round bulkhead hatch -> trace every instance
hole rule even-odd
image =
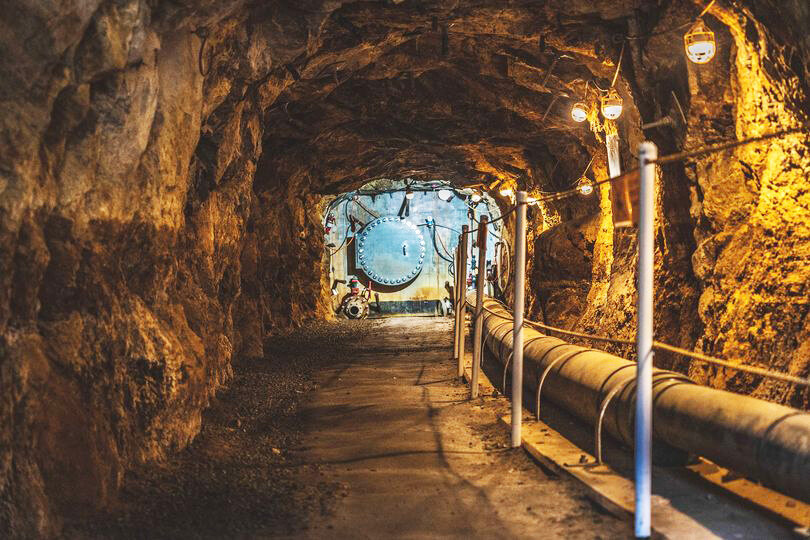
[[[402,285],[410,282],[419,274],[423,267],[426,253],[426,243],[421,231],[414,223],[395,216],[387,216],[378,218],[368,223],[358,234],[356,248],[356,263],[372,281],[381,285],[390,286]]]

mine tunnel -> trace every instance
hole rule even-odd
[[[810,536],[810,6],[806,0],[538,0],[455,2],[424,0],[63,0],[7,0],[0,15],[0,538],[788,538]]]
[[[324,228],[329,256],[329,278],[334,312],[350,319],[396,315],[449,316],[457,307],[455,275],[456,254],[465,225],[472,231],[483,216],[497,221],[501,215],[496,200],[474,188],[460,190],[445,182],[394,182],[383,180],[364,185],[360,190],[342,194],[331,201],[325,211]],[[502,234],[500,225],[487,232],[490,241],[482,265],[487,271],[487,290],[490,296],[503,297],[506,272],[497,272],[498,260],[508,264],[509,242]],[[465,287],[475,285],[477,262],[475,252],[463,271]]]

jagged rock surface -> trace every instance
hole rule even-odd
[[[609,86],[622,45],[614,35],[655,33],[690,20],[701,7],[684,0],[636,9],[636,1],[418,2],[107,0],[51,2],[8,0],[0,12],[0,377],[0,529],[22,537],[58,534],[60,516],[110,503],[128,466],[183,448],[199,431],[200,413],[216,390],[229,379],[233,355],[261,357],[263,336],[309,317],[328,316],[320,215],[321,196],[357,187],[375,177],[445,178],[463,186],[498,179],[531,190],[556,191],[569,187],[594,153],[593,176],[607,175],[602,135],[568,121],[569,97],[582,95],[585,79]],[[666,341],[805,376],[810,368],[810,301],[809,160],[807,136],[796,137],[666,167],[659,178],[656,334]],[[716,62],[700,69],[685,63],[678,33],[629,41],[617,86],[627,106],[619,125],[625,167],[633,166],[633,149],[646,134],[665,152],[714,140],[768,132],[807,121],[810,41],[805,32],[810,16],[802,1],[719,1],[708,20],[718,33],[720,49]],[[627,337],[633,336],[635,236],[611,228],[607,185],[591,198],[548,203],[533,212],[531,236],[532,313],[552,324]],[[806,408],[808,393],[668,358],[667,362],[703,380]],[[670,88],[677,91],[688,115],[685,129],[641,132],[638,125],[671,111]]]

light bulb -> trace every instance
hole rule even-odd
[[[474,191],[471,196],[471,201],[475,203],[477,203],[481,201],[482,200],[482,196],[478,191]]]
[[[442,201],[449,202],[453,197],[453,191],[448,189],[440,189],[438,192],[438,196]]]
[[[716,46],[714,32],[705,27],[702,21],[698,20],[695,24],[684,36],[684,41],[687,57],[693,62],[699,64],[705,64],[712,60],[716,52]]]
[[[601,110],[603,115],[606,119],[615,120],[619,118],[622,114],[623,100],[618,94],[615,89],[611,89],[609,93],[601,99]]]
[[[501,196],[508,197],[513,195],[514,191],[510,188],[502,188],[499,192]]]
[[[594,189],[593,185],[588,178],[583,176],[577,183],[576,187],[582,195],[586,196],[592,194]]]
[[[407,189],[405,195],[405,197],[409,200],[413,199],[414,195],[414,193],[411,189]]]
[[[571,115],[574,121],[578,122],[582,122],[586,120],[588,113],[586,105],[584,103],[578,102],[573,106],[571,111]]]

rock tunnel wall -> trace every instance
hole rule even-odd
[[[810,288],[810,210],[807,136],[795,135],[771,143],[735,149],[659,169],[658,215],[656,225],[656,336],[668,343],[806,378],[810,372]],[[713,26],[718,35],[718,56],[709,68],[690,65],[664,35],[650,38],[645,47],[629,46],[634,74],[626,75],[636,111],[648,121],[675,112],[665,92],[681,88],[688,101],[685,126],[679,131],[661,127],[642,133],[636,126],[625,125],[630,148],[623,148],[623,158],[646,136],[659,144],[661,155],[718,141],[756,136],[807,123],[806,63],[798,59],[807,48],[806,37],[792,42],[794,29],[785,19],[807,20],[807,6],[786,3],[766,9],[762,4],[740,12],[717,8]],[[615,230],[611,235],[610,210],[603,192],[598,210],[591,206],[561,209],[571,217],[536,237],[534,244],[535,301],[532,314],[553,324],[632,339],[634,335],[636,246],[633,231]],[[659,353],[658,363],[663,367],[683,371],[700,382],[807,409],[810,403],[807,390],[728,370],[719,370]],[[757,16],[780,10],[783,23],[776,28],[765,27]],[[672,13],[663,13],[660,25],[673,26]],[[631,357],[630,348],[613,347],[615,351]]]
[[[0,270],[0,387],[0,530],[13,530],[22,536],[54,533],[57,516],[89,510],[111,501],[127,467],[185,447],[198,432],[201,412],[215,391],[230,378],[233,355],[263,356],[262,341],[269,332],[325,313],[321,305],[320,198],[291,177],[263,172],[261,194],[253,191],[264,133],[262,96],[235,73],[200,74],[200,39],[186,29],[177,32],[169,20],[182,14],[151,9],[147,2],[65,2],[60,11],[26,2],[15,7],[20,19],[3,24],[3,96]],[[223,23],[223,32],[236,32],[236,23]]]
[[[615,34],[652,33],[687,20],[701,8],[680,0],[637,9],[635,1],[551,1],[539,4],[483,2],[467,7],[449,3],[298,1],[287,2],[115,0],[45,2],[12,0],[3,4],[0,34],[0,529],[22,537],[58,534],[60,518],[110,504],[127,468],[185,447],[198,431],[201,411],[229,376],[234,355],[262,357],[265,336],[311,317],[328,316],[321,225],[322,195],[350,190],[376,177],[444,178],[461,186],[497,182],[546,191],[562,190],[594,154],[593,174],[603,178],[607,170],[601,134],[571,125],[560,92],[579,95],[587,78],[609,84],[620,50]],[[807,137],[799,136],[769,145],[742,149],[661,170],[657,243],[658,335],[666,341],[808,376],[810,250]],[[647,132],[666,152],[707,141],[758,134],[806,121],[810,44],[804,30],[810,19],[804,2],[720,2],[708,19],[720,38],[719,56],[710,68],[688,67],[669,35],[630,42],[618,84],[627,109],[618,126],[626,167],[643,135],[638,125],[668,112],[670,87],[684,98],[688,121],[683,130]],[[554,324],[631,337],[633,331],[634,233],[612,230],[607,185],[592,199],[557,202],[532,211],[532,314]],[[705,381],[807,408],[808,393],[663,359]]]

